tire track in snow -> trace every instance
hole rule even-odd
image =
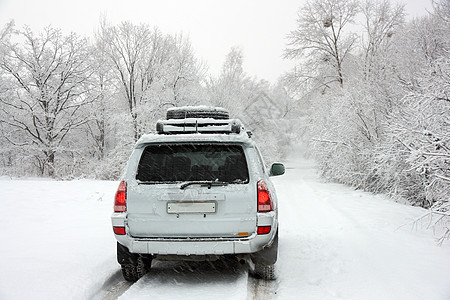
[[[277,299],[278,280],[270,281],[254,278],[249,273],[246,279],[247,294],[246,299],[249,300],[266,300]],[[110,277],[104,284],[98,293],[99,294],[103,294],[103,296],[94,297],[93,299],[109,300],[115,300],[120,297],[132,287],[134,283],[128,282],[123,279],[120,270],[119,270]],[[150,281],[147,288],[151,288],[151,282],[157,282],[161,283],[166,275],[154,274],[149,273],[141,280]],[[236,285],[240,286],[245,277],[241,276],[247,272],[247,266],[243,266],[236,270],[231,272],[235,274]],[[184,277],[190,274],[183,274],[184,272],[189,273],[193,273],[192,269],[188,268],[183,271],[183,270],[178,263],[174,269],[176,273]],[[213,268],[215,268],[214,264],[211,264]],[[195,277],[191,280],[196,281]]]
[[[247,285],[247,300],[267,300],[276,299],[277,297],[278,281],[270,281],[258,279],[254,278],[249,275]]]
[[[116,271],[103,285],[100,289],[92,299],[111,300],[116,300],[134,284],[124,280],[122,276],[121,270]]]
[[[121,280],[108,289],[104,296],[103,296],[102,300],[115,300],[117,299],[123,294],[131,287],[133,283],[125,281],[126,280]]]

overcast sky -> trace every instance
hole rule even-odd
[[[0,0],[0,26],[3,27],[9,20],[14,19],[17,26],[29,25],[33,30],[38,30],[50,24],[67,32],[73,31],[79,34],[92,36],[98,25],[101,16],[105,15],[108,21],[116,24],[122,21],[131,21],[136,24],[145,23],[158,27],[165,33],[181,33],[188,35],[198,57],[208,63],[210,74],[217,75],[229,50],[236,45],[244,51],[244,69],[248,74],[274,82],[282,74],[293,66],[293,62],[282,59],[282,53],[286,43],[286,35],[295,28],[298,9],[305,0],[121,0],[79,0],[75,1],[55,0]],[[408,15],[423,15],[431,6],[431,0],[405,0]]]

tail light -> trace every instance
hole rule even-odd
[[[114,212],[125,212],[126,210],[126,201],[127,185],[125,181],[121,181],[118,188],[116,193],[115,196],[114,208]]]
[[[258,212],[265,212],[272,211],[273,209],[273,204],[269,190],[267,185],[265,181],[264,180],[260,180],[257,184],[257,206]]]

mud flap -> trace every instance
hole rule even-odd
[[[128,248],[124,246],[117,242],[117,260],[119,264],[124,265],[126,264],[137,265],[139,256],[139,254],[130,253]]]
[[[256,265],[271,265],[275,264],[277,260],[278,250],[278,229],[275,236],[275,237],[271,245],[258,252],[254,253],[250,255],[252,262]]]

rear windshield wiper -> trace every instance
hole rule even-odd
[[[186,182],[180,185],[180,189],[184,189],[189,186],[198,184],[199,185],[205,185],[209,187],[207,188],[211,188],[211,186],[222,186],[230,184],[228,183],[230,182],[216,181],[188,181],[190,182]]]

